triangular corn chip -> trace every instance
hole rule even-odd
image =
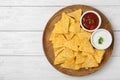
[[[80,32],[81,28],[80,27],[80,23],[78,22],[76,23],[72,23],[70,26],[69,31],[75,33],[76,33]]]
[[[67,41],[63,35],[60,35],[52,41],[53,45],[53,48],[56,48],[63,47],[66,41]]]
[[[90,40],[85,39],[85,41],[84,39],[79,47],[79,50],[82,51],[90,53],[94,53],[94,50],[92,46],[89,41]]]
[[[68,41],[64,44],[64,46],[75,51],[78,51],[78,46],[75,36],[74,38]]]
[[[96,61],[93,57],[93,56],[88,53],[88,55],[85,61],[82,65],[82,68],[86,68],[86,69],[94,67],[97,67],[98,65]]]
[[[55,57],[62,52],[65,48],[63,47],[59,47],[61,48],[54,48],[54,53]]]
[[[79,52],[78,51],[76,55],[76,59],[75,63],[77,64],[81,64],[85,62],[86,57],[84,56]]]
[[[80,9],[75,11],[67,14],[69,15],[69,16],[73,18],[77,21],[78,21],[79,23],[82,12],[82,10]]]
[[[105,52],[105,50],[98,50],[96,49],[94,54],[95,60],[98,62],[96,63],[101,63],[101,61],[103,58],[103,56]]]
[[[54,29],[53,28],[53,33],[68,33],[69,23],[69,16],[66,15],[66,13],[62,13],[62,17],[61,20],[56,23]]]
[[[68,33],[64,34],[64,35],[67,40],[73,39],[72,38],[74,35],[74,33]]]
[[[61,53],[63,57],[69,58],[73,58],[74,56],[74,54],[72,50],[68,48],[66,48],[61,52],[63,53]]]

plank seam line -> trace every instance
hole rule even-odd
[[[0,32],[43,32],[43,30],[0,30]],[[120,32],[120,30],[112,30],[115,32]]]
[[[34,56],[41,57],[39,56],[44,56],[46,55],[0,55],[0,57],[3,56],[7,56],[11,57],[12,56],[12,57],[17,56],[22,56],[20,57],[24,56],[28,56],[29,57]]]
[[[62,7],[69,6],[69,4],[67,5],[0,5],[0,7]],[[98,7],[101,6],[120,6],[120,5],[116,4],[118,5],[91,5],[94,6]],[[90,5],[92,4],[87,4]],[[71,3],[70,5],[72,5]],[[83,5],[85,5],[84,3]],[[73,5],[74,5],[74,4],[73,3]]]
[[[2,56],[5,57],[3,56],[8,57],[6,56],[11,57],[25,57],[23,56],[28,57],[33,57],[31,56],[36,57],[45,57],[45,55],[0,55],[1,58]],[[110,56],[113,57],[120,57],[120,56]]]
[[[0,30],[0,32],[43,32],[43,30]]]

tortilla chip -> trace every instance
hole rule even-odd
[[[73,51],[71,49],[67,48],[66,48],[61,52],[63,53],[61,53],[63,57],[68,58],[73,58],[74,56]]]
[[[64,32],[61,21],[58,21],[54,26],[54,28],[52,32],[53,33],[64,33]]]
[[[68,33],[64,34],[64,35],[67,40],[73,39],[72,38],[74,35],[74,33]]]
[[[55,64],[60,64],[65,62],[65,59],[61,53],[59,54],[55,57],[54,64],[57,65]]]
[[[95,51],[94,55],[95,59],[97,62],[97,63],[101,63],[101,62],[103,58],[103,56],[105,52],[105,50],[99,50],[95,49]]]
[[[81,54],[82,56],[87,57],[89,53],[82,51]]]
[[[94,53],[94,50],[92,46],[89,41],[90,40],[85,40],[87,39],[83,40],[82,41],[82,42],[80,46],[79,45],[79,50],[82,51],[90,53]]]
[[[66,41],[67,41],[63,35],[59,35],[59,36],[55,38],[52,40],[53,46],[53,48],[56,48],[63,47]]]
[[[74,56],[73,51],[67,48],[63,48],[65,49],[56,56],[54,64],[60,64],[64,62],[66,59],[67,61],[72,59],[73,58],[74,60]]]
[[[85,32],[88,32],[83,29],[82,28],[80,32],[82,33]]]
[[[83,66],[81,64],[75,64],[74,70],[78,70]]]
[[[76,33],[80,32],[81,28],[80,27],[80,23],[78,22],[76,23],[72,23],[70,26],[69,31],[75,33]]]
[[[76,55],[76,59],[75,64],[81,64],[85,62],[86,57],[84,56],[79,52],[75,53]]]
[[[76,41],[76,40],[75,36],[74,38],[66,42],[64,46],[75,51],[78,51],[78,45]]]
[[[88,33],[84,32],[79,32],[81,33],[77,33],[78,37],[81,39],[85,39],[89,40],[91,36],[91,34],[87,32]]]
[[[60,34],[51,33],[51,35],[49,39],[49,41],[51,41],[58,37]]]
[[[69,68],[70,69],[74,67],[73,63],[74,65],[74,58],[71,58],[67,59],[63,64],[59,65],[64,68]]]
[[[71,17],[69,17],[69,20],[70,24],[75,23],[75,19]]]
[[[67,59],[64,63],[60,65],[61,67],[71,69],[75,70],[79,70],[81,68],[81,64],[75,64],[75,62],[74,58],[69,58],[71,59]]]
[[[68,15],[73,18],[77,21],[78,21],[79,23],[82,12],[82,10],[80,9],[77,10],[67,14]]]
[[[66,13],[62,13],[62,17],[61,20],[56,23],[54,29],[53,28],[53,33],[68,33],[69,23],[69,16],[66,15]]]
[[[93,57],[93,56],[88,53],[87,55],[88,55],[85,61],[82,65],[82,68],[89,69],[87,68],[98,67],[98,65],[96,61]]]
[[[62,52],[65,48],[63,47],[59,47],[61,48],[54,48],[54,53],[55,57]]]

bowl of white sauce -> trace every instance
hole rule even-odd
[[[99,29],[95,31],[94,31],[91,36],[91,43],[93,46],[94,47],[97,49],[104,50],[102,49],[106,49],[111,45],[112,41],[112,37],[109,31],[105,29]]]

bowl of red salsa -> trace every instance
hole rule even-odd
[[[96,30],[100,27],[101,23],[101,18],[99,14],[95,11],[90,10],[85,12],[84,12],[81,17],[80,20],[80,24],[83,29],[87,31],[92,32]]]

